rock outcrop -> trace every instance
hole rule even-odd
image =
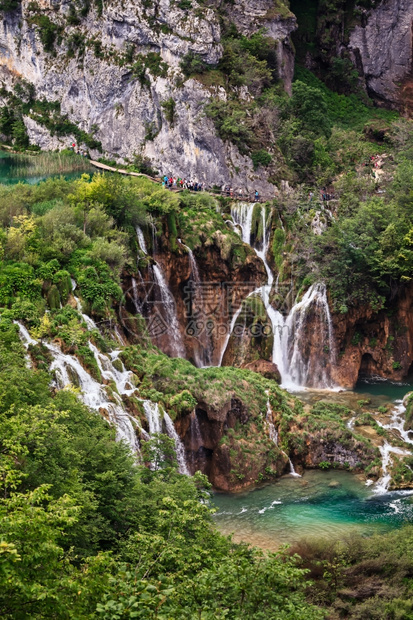
[[[266,276],[264,266],[256,255],[248,246],[244,246],[245,254],[241,260],[221,246],[219,242],[228,243],[223,236],[217,235],[208,243],[195,250],[194,255],[197,265],[199,282],[194,283],[190,256],[182,243],[175,250],[171,252],[171,240],[166,236],[170,233],[166,230],[164,235],[157,239],[154,259],[161,270],[173,299],[174,309],[178,323],[180,341],[183,347],[184,357],[199,366],[215,366],[219,365],[229,334],[231,318],[242,303],[245,297],[265,281]],[[169,323],[162,292],[153,270],[154,260],[150,258],[145,267],[141,269],[141,280],[136,276],[137,285],[133,284],[130,276],[125,278],[125,308],[131,314],[136,314],[136,295],[153,342],[164,352],[173,356],[172,328]]]
[[[413,3],[409,0],[383,0],[379,5],[372,9],[363,12],[361,25],[356,26],[351,33],[348,48],[351,54],[355,65],[365,82],[367,92],[375,98],[403,109],[406,103],[409,110],[404,110],[412,112],[411,101],[407,101],[408,87],[413,81]]]
[[[410,284],[400,291],[397,297],[390,302],[388,309],[375,312],[369,307],[361,307],[353,309],[346,315],[337,314],[333,316],[334,330],[337,352],[336,361],[332,369],[332,376],[337,385],[344,387],[353,388],[359,376],[377,376],[386,379],[399,381],[408,376],[411,371],[411,365],[413,361],[413,288]]]
[[[205,403],[199,403],[192,415],[177,421],[177,428],[185,447],[188,466],[192,472],[199,470],[206,474],[215,489],[234,492],[250,487],[260,481],[281,475],[288,464],[288,458],[270,439],[266,430],[254,418],[242,402],[233,398],[229,398],[227,405],[216,411]],[[242,435],[238,435],[242,428]]]
[[[53,52],[46,52],[41,32],[45,27],[39,20],[39,13],[33,13],[33,2],[23,0],[20,9],[5,13],[0,30],[0,79],[10,92],[18,79],[23,79],[35,86],[37,100],[59,101],[61,114],[100,141],[105,155],[122,161],[138,154],[151,160],[154,167],[164,174],[174,174],[221,186],[227,183],[252,191],[257,188],[269,195],[273,195],[274,187],[255,172],[251,160],[230,143],[224,142],[217,136],[213,122],[204,115],[204,106],[212,99],[226,99],[227,94],[221,86],[207,87],[195,79],[185,79],[180,67],[181,60],[190,53],[209,65],[217,64],[222,54],[220,21],[218,9],[202,7],[193,1],[188,9],[165,1],[155,3],[138,0],[104,2],[101,16],[93,3],[88,14],[75,25],[67,21],[72,3],[65,1],[49,2],[45,0],[39,4],[43,19],[48,19],[56,30]],[[261,4],[249,7],[249,12],[244,14],[240,3],[236,12],[244,33],[249,35],[263,27],[278,41],[279,71],[289,91],[293,75],[294,55],[288,36],[296,26],[293,14],[271,11],[272,2],[261,0]],[[39,129],[28,114],[25,120],[31,142],[50,150],[71,144],[70,135],[61,140]],[[152,66],[146,66],[141,73],[128,58],[129,53],[146,55],[150,53],[157,55]],[[173,113],[167,113],[164,103],[173,101]]]

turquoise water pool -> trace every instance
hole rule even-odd
[[[234,534],[235,540],[248,542],[273,551],[283,544],[291,543],[304,538],[340,538],[353,532],[367,536],[377,532],[389,530],[413,522],[413,491],[398,491],[381,495],[375,494],[373,486],[367,487],[362,479],[345,471],[333,471],[309,470],[300,478],[285,476],[275,483],[247,492],[236,494],[216,494],[213,499],[217,512],[214,518],[219,529],[226,534]],[[369,399],[374,407],[399,401],[413,388],[411,382],[397,383],[369,380],[359,382],[354,391],[331,392],[310,390],[296,394],[305,402],[312,403],[321,400],[343,404],[353,408],[360,399]]]
[[[408,492],[393,492],[386,495],[377,495],[355,476],[347,472],[337,471],[315,471],[307,471],[302,478],[285,477],[273,484],[249,492],[232,495],[216,494],[212,500],[217,509],[214,519],[220,531],[226,534],[234,533],[235,540],[248,542],[275,551],[280,545],[297,541],[304,538],[340,538],[353,532],[367,536],[376,532],[385,531],[413,521],[413,496]]]
[[[369,395],[375,397],[384,397],[390,401],[402,400],[406,393],[413,391],[413,381],[411,377],[402,382],[393,382],[377,379],[368,379],[360,380],[354,388],[355,393]]]

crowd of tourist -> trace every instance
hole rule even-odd
[[[164,188],[172,190],[187,189],[191,191],[205,191],[207,190],[217,194],[214,190],[207,186],[206,183],[202,183],[184,178],[165,175],[162,179],[162,185]],[[251,200],[251,194],[241,188],[239,189],[234,189],[228,185],[224,185],[221,189],[221,193],[226,196],[240,200]],[[257,189],[253,194],[255,201],[259,201],[261,197]]]
[[[162,179],[162,186],[168,189],[187,189],[191,191],[202,191],[206,189],[206,183],[200,183],[196,181],[190,180],[184,178],[169,176],[165,175]]]

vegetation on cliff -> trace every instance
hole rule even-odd
[[[49,389],[50,376],[46,371],[28,369],[17,329],[3,314],[0,325],[0,476],[2,487],[0,504],[1,528],[0,611],[4,618],[129,618],[192,618],[199,614],[206,618],[264,617],[269,614],[278,618],[321,618],[323,614],[304,601],[304,571],[296,569],[296,559],[282,554],[264,556],[256,550],[234,544],[214,531],[211,522],[206,479],[197,474],[193,479],[177,474],[176,463],[167,458],[156,472],[137,465],[125,444],[115,442],[115,431],[100,416],[84,408],[71,388],[54,394]],[[167,449],[169,439],[163,437]]]

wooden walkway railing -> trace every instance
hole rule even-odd
[[[232,200],[243,202],[256,202],[263,203],[271,201],[275,198],[275,194],[272,196],[260,196],[256,199],[254,194],[244,194],[241,196],[237,191],[231,196],[227,191],[207,189],[201,191],[203,191],[215,196],[221,196],[228,197]],[[162,183],[162,179],[149,176],[143,173],[132,172],[125,169],[112,167],[97,161],[90,160],[90,164],[100,170],[112,172],[116,172],[122,175],[147,178],[156,183]],[[167,188],[172,192],[179,193],[185,190],[182,188]],[[198,192],[194,190],[186,190],[194,193]]]

